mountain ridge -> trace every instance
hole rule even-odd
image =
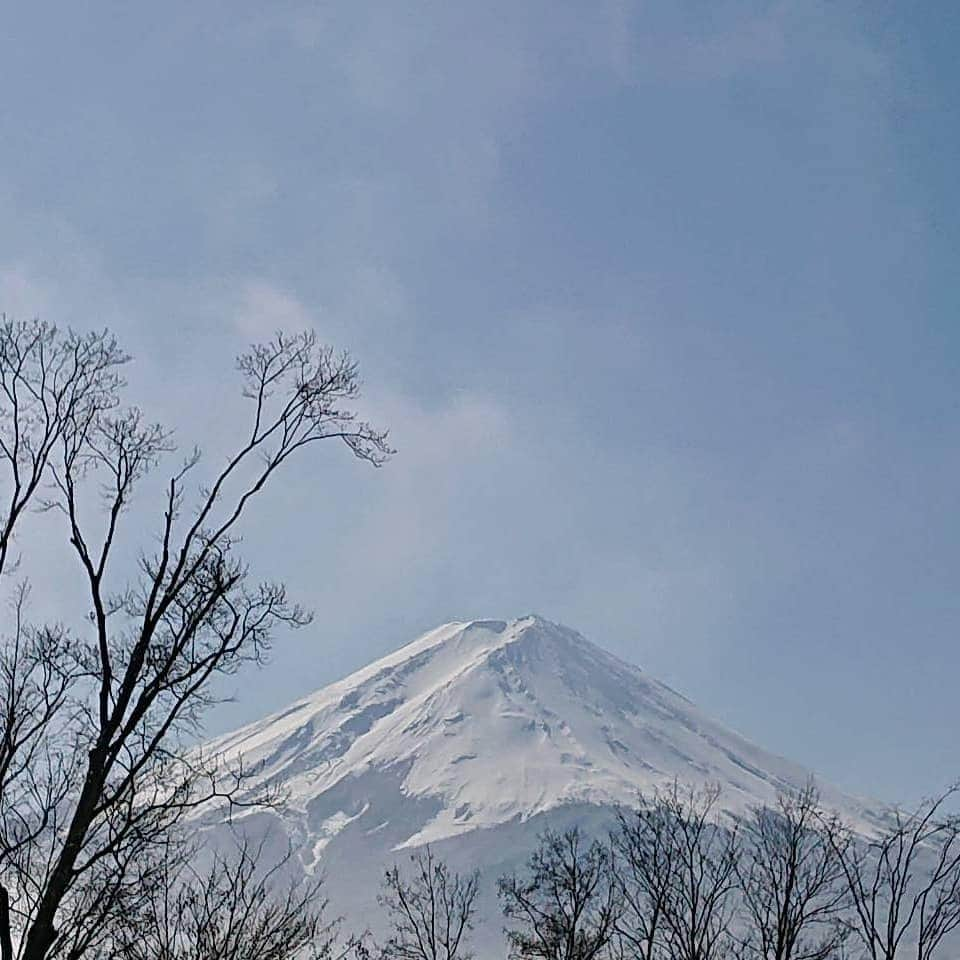
[[[372,663],[265,718],[212,741],[205,749],[228,763],[243,759],[251,801],[266,787],[277,787],[284,799],[276,806],[204,811],[197,825],[212,849],[241,829],[271,859],[283,860],[292,878],[325,876],[324,893],[334,914],[343,917],[347,929],[386,934],[377,898],[384,869],[426,842],[454,870],[482,873],[483,882],[473,940],[478,958],[503,955],[502,927],[494,880],[522,868],[541,830],[576,826],[600,837],[613,825],[615,809],[674,781],[695,787],[720,785],[719,815],[745,816],[754,806],[774,803],[780,791],[806,787],[811,775],[808,770],[766,751],[702,713],[690,700],[570,629],[533,615],[515,620],[453,621],[431,630]],[[875,830],[884,811],[819,782],[822,802],[862,833]]]

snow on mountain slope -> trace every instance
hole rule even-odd
[[[256,783],[282,785],[285,793],[284,828],[301,845],[303,865],[310,870],[324,860],[326,845],[352,823],[362,823],[365,834],[387,830],[392,850],[452,838],[476,830],[529,819],[569,805],[607,806],[636,799],[637,792],[678,779],[691,784],[719,783],[723,808],[738,813],[775,798],[778,791],[807,783],[809,772],[759,748],[705,716],[684,697],[584,639],[580,634],[535,616],[518,620],[446,623],[369,666],[276,714],[215,741],[212,749],[257,770]],[[871,816],[859,803],[820,783],[824,801],[854,823],[869,822]]]

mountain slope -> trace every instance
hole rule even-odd
[[[382,659],[278,713],[214,742],[212,749],[257,770],[256,785],[281,785],[286,796],[281,829],[296,843],[305,870],[327,866],[330,842],[349,826],[351,836],[380,834],[387,852],[535,818],[575,805],[601,807],[634,801],[638,792],[679,779],[690,784],[719,783],[724,808],[736,813],[773,800],[779,790],[806,784],[809,772],[759,748],[705,716],[684,697],[584,639],[580,634],[534,616],[514,621],[480,621],[445,624]],[[820,784],[824,801],[852,822],[869,822],[870,815],[858,802]]]

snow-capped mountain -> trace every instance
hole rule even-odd
[[[348,917],[371,917],[381,871],[410,848],[429,842],[456,865],[481,867],[491,886],[501,870],[524,857],[542,825],[604,820],[613,804],[633,802],[639,792],[674,781],[720,784],[722,806],[734,814],[774,800],[779,790],[804,786],[809,772],[760,748],[708,718],[683,696],[591,643],[574,631],[533,616],[517,620],[458,622],[443,625],[372,664],[273,715],[214,742],[211,749],[256,771],[256,784],[282,786],[286,802],[281,810],[251,814],[248,829],[271,829],[279,841],[292,840],[304,871],[324,871],[333,901]],[[821,783],[822,800],[850,821],[868,824],[872,817],[862,804]],[[494,913],[479,932],[481,942],[499,936],[500,920]]]

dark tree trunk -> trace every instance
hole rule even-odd
[[[13,960],[13,952],[8,890],[0,883],[0,960]]]

